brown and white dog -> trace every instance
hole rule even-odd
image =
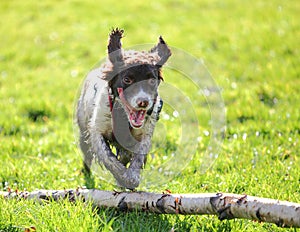
[[[157,90],[161,80],[162,80],[161,69],[172,53],[169,48],[160,36],[159,43],[148,52],[142,51],[124,51],[121,46],[121,39],[123,36],[123,30],[116,28],[109,34],[108,57],[107,61],[98,68],[91,71],[86,78],[77,107],[77,120],[80,131],[80,145],[81,149],[84,154],[84,167],[89,174],[93,160],[102,165],[103,164],[113,175],[121,187],[132,189],[138,187],[140,180],[140,173],[145,164],[147,153],[150,151],[152,135],[162,107],[162,101],[159,96]],[[112,152],[111,147],[116,147],[116,155]]]

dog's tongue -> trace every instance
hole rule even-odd
[[[137,128],[141,127],[143,124],[146,113],[146,112],[147,111],[143,110],[136,111],[135,110],[130,113],[130,119],[132,126],[133,126]]]

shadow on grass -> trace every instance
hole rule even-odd
[[[151,231],[165,231],[169,232],[182,231],[214,231],[218,232],[231,231],[232,227],[231,223],[228,221],[221,222],[213,216],[185,215],[176,215],[156,214],[144,212],[121,212],[116,210],[110,209],[98,209],[98,214],[99,218],[100,226],[99,230],[120,231],[144,231],[142,232]]]
[[[19,232],[24,231],[24,229],[17,227],[9,223],[9,224],[0,223],[0,231],[3,232]]]
[[[86,188],[90,189],[94,189],[95,187],[95,180],[90,170],[88,169],[90,168],[87,168],[85,163],[84,162],[84,167],[82,169],[82,173],[84,174],[85,184]]]
[[[152,214],[144,212],[121,212],[116,210],[110,209],[99,209],[98,211],[99,221],[101,226],[100,226],[99,230],[103,230],[107,229],[107,225],[109,225],[109,230],[114,231],[172,231],[173,226],[169,220],[164,215]]]

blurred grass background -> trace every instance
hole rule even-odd
[[[0,31],[0,191],[9,188],[24,190],[73,188],[87,184],[81,172],[82,163],[73,130],[73,115],[75,100],[82,81],[87,72],[106,54],[107,36],[112,27],[125,28],[124,48],[143,43],[155,43],[161,34],[170,46],[176,47],[204,60],[212,76],[221,88],[226,107],[227,130],[220,157],[205,175],[198,173],[198,162],[192,163],[176,178],[166,186],[155,186],[150,190],[160,192],[167,188],[174,192],[233,192],[291,201],[300,202],[299,148],[300,126],[299,94],[300,78],[299,61],[300,5],[298,1],[239,1],[233,0],[225,1],[176,1],[164,0],[159,2],[143,1],[122,2],[118,1],[23,1],[15,0],[0,2],[0,11],[2,18]],[[106,210],[94,211],[91,206],[79,203],[74,206],[66,202],[38,205],[31,202],[5,201],[0,198],[0,231],[19,231],[32,225],[41,231],[169,231],[173,228],[177,231],[282,231],[274,225],[238,220],[220,222],[215,216],[179,216],[134,214],[121,214]],[[110,187],[98,181],[95,187],[105,189]],[[205,148],[205,144],[199,141],[199,153]],[[171,137],[165,152],[173,146]]]

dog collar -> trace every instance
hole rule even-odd
[[[115,97],[112,92],[112,91],[110,87],[108,90],[108,98],[110,110],[112,113],[114,101],[114,97]],[[123,88],[117,88],[117,92],[118,92],[120,98],[124,97],[123,98],[125,97],[121,96],[120,97],[120,93],[123,93]]]

